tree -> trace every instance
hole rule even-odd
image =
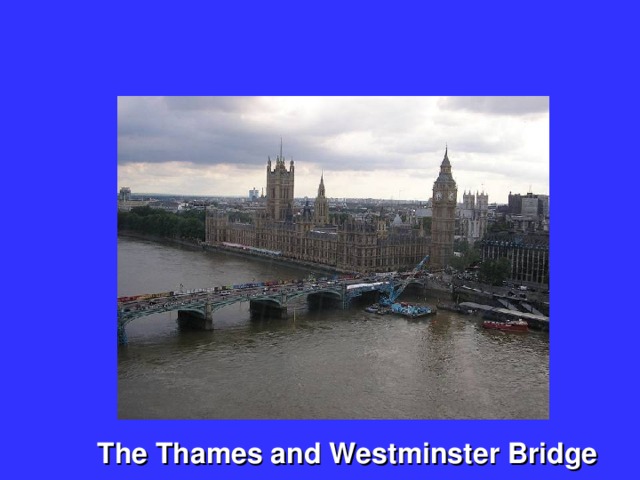
[[[488,227],[488,233],[497,233],[506,232],[510,229],[509,228],[504,217],[500,217],[502,218],[497,218],[495,221],[490,223]]]
[[[466,266],[465,265],[464,258],[462,257],[453,256],[450,260],[450,266],[454,269],[461,272],[465,270]]]
[[[490,259],[485,260],[480,266],[479,277],[480,281],[484,283],[488,283],[492,285],[502,285],[502,282],[507,279],[511,270],[511,262],[505,256],[494,260]]]
[[[452,257],[450,261],[450,265],[455,269],[462,272],[478,263],[481,257],[480,252],[474,248],[469,248],[469,245],[466,239],[462,245],[463,250],[460,250],[464,253],[459,257]]]
[[[176,213],[169,212],[158,209],[154,209],[146,206],[133,208],[130,212],[118,211],[118,230],[127,230],[170,238],[181,238],[193,240],[205,240],[205,211],[191,211]]]
[[[470,250],[471,247],[467,239],[455,239],[454,242],[454,251],[463,253],[463,254]]]

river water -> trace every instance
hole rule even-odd
[[[335,309],[308,311],[302,301],[286,319],[250,320],[248,303],[233,305],[214,312],[214,331],[179,331],[174,311],[136,319],[127,325],[128,344],[118,349],[118,418],[148,419],[547,419],[549,415],[549,333],[506,334],[481,328],[476,317],[445,311],[418,321],[366,313],[360,305],[346,310]],[[118,296],[177,290],[182,283],[185,289],[276,279],[295,279],[309,276],[309,269],[223,253],[195,250],[122,237],[118,241]],[[434,305],[437,300],[408,294],[401,299]]]

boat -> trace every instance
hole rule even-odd
[[[379,313],[379,307],[376,305],[371,305],[371,306],[364,308],[365,312],[372,313]]]
[[[521,319],[517,320],[498,321],[490,320],[484,320],[482,324],[483,328],[492,329],[503,331],[522,332],[528,332],[528,323]]]
[[[418,318],[430,315],[436,312],[428,306],[412,305],[407,303],[401,302],[403,303],[394,303],[391,307],[391,312],[398,314],[411,318]]]

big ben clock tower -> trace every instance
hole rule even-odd
[[[433,186],[432,207],[432,215],[430,265],[431,269],[441,269],[447,266],[453,254],[453,250],[455,223],[455,212],[457,197],[457,186],[451,174],[451,166],[446,147],[444,158],[441,164],[439,175]]]

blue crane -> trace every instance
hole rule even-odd
[[[392,305],[401,294],[409,283],[414,279],[416,275],[420,272],[429,258],[429,255],[427,255],[416,265],[410,274],[399,283],[395,289],[391,288],[389,295],[386,297],[381,299],[379,303],[382,305]]]

